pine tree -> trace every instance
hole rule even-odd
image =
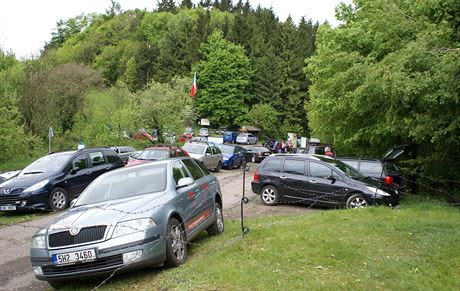
[[[175,1],[173,0],[158,0],[157,3],[157,11],[160,12],[173,12],[173,14],[176,10]]]

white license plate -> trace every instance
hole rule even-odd
[[[14,205],[2,205],[4,206],[0,206],[0,210],[3,211],[12,211],[16,210],[16,206]]]
[[[90,249],[90,250],[77,251],[73,252],[58,254],[53,255],[52,258],[54,264],[56,265],[73,264],[79,262],[85,262],[92,261],[96,259],[96,253],[94,249]]]

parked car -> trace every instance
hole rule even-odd
[[[252,147],[247,147],[246,150],[252,154],[251,161],[253,163],[260,162],[267,157],[271,155],[271,151],[268,149],[264,147],[258,146],[254,146]]]
[[[241,133],[237,135],[236,142],[239,144],[257,144],[258,140],[253,134],[249,133]]]
[[[221,144],[217,146],[221,151],[223,154],[223,166],[227,168],[228,169],[232,169],[235,167],[240,168],[244,163],[245,165],[245,159],[244,155],[242,151],[243,148],[239,146],[229,145],[225,145]]]
[[[189,156],[187,152],[178,146],[166,145],[158,145],[153,147],[149,147],[145,149],[135,158],[129,160],[126,166],[132,166],[163,159],[171,158],[176,157],[180,157]]]
[[[215,131],[217,135],[218,134],[225,134],[223,133],[229,130],[225,127],[220,127]]]
[[[115,152],[125,164],[126,164],[129,158],[132,154],[136,152],[136,150],[134,147],[126,146],[115,146],[110,148],[115,151]]]
[[[199,132],[199,136],[204,137],[208,137],[209,135],[209,129],[204,127],[202,128],[200,128]]]
[[[405,146],[399,146],[391,149],[386,153],[382,159],[370,158],[364,158],[342,157],[336,158],[339,160],[358,170],[361,174],[381,180],[387,184],[401,190],[405,188],[404,178],[399,168],[395,165],[395,160],[402,155],[405,151]]]
[[[306,148],[297,148],[296,153],[305,154],[311,154],[326,155],[332,157],[336,157],[337,155],[336,151],[332,144],[325,143],[321,143],[319,139],[315,138],[310,138]]]
[[[226,143],[236,143],[236,139],[239,133],[235,131],[225,131],[223,134],[223,142]]]
[[[5,177],[0,176],[0,184],[7,180]]]
[[[295,202],[312,204],[322,206],[335,207],[344,206],[348,208],[361,208],[370,205],[382,204],[392,206],[398,205],[400,196],[397,190],[374,179],[363,176],[355,169],[336,159],[321,155],[305,155],[275,154],[265,159],[254,172],[254,178],[252,182],[252,188],[253,192],[260,195],[263,203],[267,205],[273,205],[279,202]]]
[[[69,210],[36,232],[32,238],[30,253],[33,271],[37,279],[47,281],[52,287],[59,288],[77,278],[86,278],[123,272],[164,263],[165,267],[177,267],[187,260],[187,244],[193,239],[206,230],[209,235],[218,235],[224,231],[224,220],[222,212],[222,197],[219,182],[201,163],[190,158],[178,158],[153,162],[136,167],[124,168],[104,174],[95,180],[82,194]]]
[[[185,142],[193,138],[193,135],[190,133],[185,133],[181,135],[179,139],[179,142]]]
[[[223,155],[220,149],[216,146],[212,144],[208,144],[207,142],[188,142],[184,144],[183,149],[187,151],[190,156],[204,163],[205,166],[209,169],[214,169],[217,173],[222,167],[224,162],[223,159]]]
[[[109,148],[87,148],[76,151],[67,151],[50,154],[35,161],[22,170],[18,175],[6,181],[0,185],[0,211],[11,211],[29,209],[40,209],[45,208],[57,211],[65,209],[68,205],[69,201],[79,196],[82,191],[96,178],[102,174],[109,171],[123,166],[123,162],[113,150]]]

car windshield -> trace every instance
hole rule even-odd
[[[219,148],[223,153],[232,154],[234,153],[234,147],[232,146],[224,145],[220,145],[218,146]]]
[[[188,153],[195,154],[203,154],[204,150],[205,150],[205,146],[201,145],[191,144],[185,144],[183,147],[183,149],[187,151]]]
[[[165,159],[169,157],[169,150],[165,149],[147,149],[142,152],[141,152],[137,158],[137,159],[148,160],[152,160]]]
[[[150,166],[148,167],[140,167],[126,168],[121,171],[110,172],[97,179],[85,190],[77,201],[75,206],[87,205],[116,199],[121,199],[149,193],[160,192],[166,190],[167,178],[167,165],[163,164],[155,165],[155,167]]]
[[[338,160],[330,158],[315,155],[315,157],[321,160],[330,164],[348,176],[354,179],[361,179],[366,177],[364,176],[354,168]]]
[[[45,156],[37,160],[25,168],[21,171],[20,175],[27,175],[43,173],[51,172],[55,172],[64,167],[64,166],[73,154],[73,152],[67,152],[65,153],[58,153]]]

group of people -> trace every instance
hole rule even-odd
[[[283,140],[278,141],[274,140],[268,140],[265,145],[265,147],[269,149],[272,153],[291,153],[293,149],[293,145],[291,142]]]

